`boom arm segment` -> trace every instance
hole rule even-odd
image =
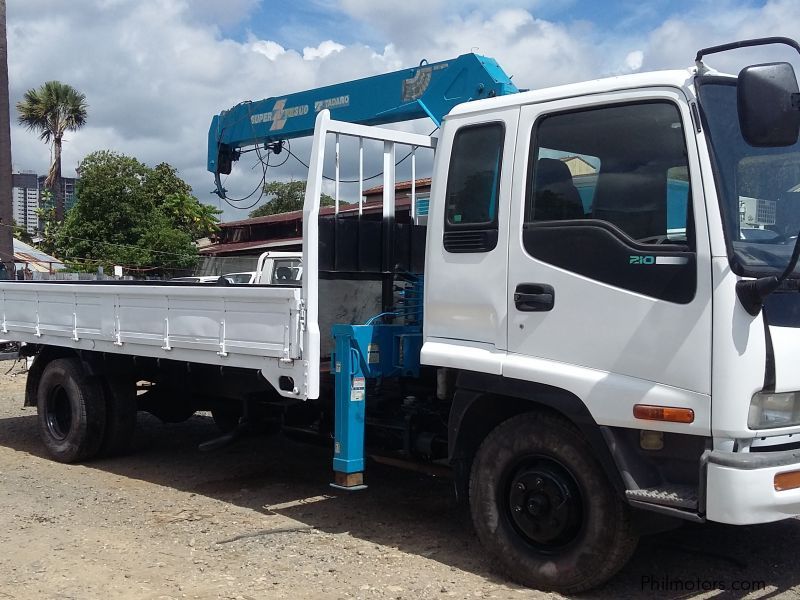
[[[447,113],[455,106],[466,101],[514,93],[518,90],[494,59],[471,53],[453,59],[389,73],[258,101],[243,102],[213,117],[209,132],[208,153],[208,170],[217,176],[229,173],[242,148],[256,144],[264,144],[313,134],[316,116],[322,109],[328,109],[335,120],[370,125],[376,125],[429,117],[438,125]],[[218,185],[217,194],[224,194]]]

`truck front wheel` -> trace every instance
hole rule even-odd
[[[69,463],[87,459],[97,454],[103,441],[106,421],[105,399],[101,382],[96,379],[88,377],[84,372],[80,361],[76,358],[62,358],[51,361],[43,370],[37,392],[38,429],[49,454],[59,462]]]
[[[492,431],[483,442],[475,458],[470,476],[470,504],[473,521],[479,538],[510,578],[530,587],[567,593],[575,593],[600,585],[624,566],[636,547],[637,537],[631,522],[628,505],[616,494],[587,442],[570,423],[553,414],[528,413],[507,420]]]

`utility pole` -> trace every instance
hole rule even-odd
[[[12,200],[12,173],[10,127],[10,100],[8,70],[6,16],[6,0],[0,0],[0,261],[5,264],[6,269],[0,269],[0,278],[4,277],[2,271],[10,278],[14,277],[13,235],[12,224],[13,215]]]

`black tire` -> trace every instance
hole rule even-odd
[[[122,455],[130,451],[133,443],[137,419],[136,383],[127,377],[111,374],[103,380],[103,389],[106,401],[106,423],[104,437],[99,454],[106,457]]]
[[[497,427],[486,437],[475,457],[470,478],[470,505],[473,522],[479,538],[508,576],[524,585],[542,590],[575,593],[595,587],[605,582],[626,564],[636,547],[638,537],[631,522],[630,508],[613,488],[587,442],[569,422],[553,414],[528,413],[511,418]]]
[[[100,381],[85,374],[78,358],[62,358],[51,361],[44,367],[37,391],[38,424],[40,435],[49,454],[59,462],[70,463],[88,459],[96,455],[102,444],[106,421],[105,399]]]

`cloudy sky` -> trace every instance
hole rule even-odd
[[[258,99],[416,65],[423,58],[433,62],[471,51],[495,57],[519,87],[535,88],[620,73],[690,66],[697,48],[745,38],[773,35],[800,36],[800,0],[621,0],[616,2],[564,0],[401,0],[294,0],[287,2],[263,0],[7,0],[12,119],[16,120],[15,104],[26,90],[56,78],[85,92],[90,110],[87,127],[68,136],[64,153],[64,175],[71,175],[82,157],[97,149],[111,149],[136,157],[151,166],[166,161],[176,167],[202,201],[220,205],[210,193],[213,178],[205,171],[207,131],[212,115],[243,100]],[[15,125],[11,127],[14,168],[46,173],[50,151],[35,135]],[[789,51],[778,53],[745,51],[708,61],[714,66],[734,71],[754,59],[786,59]],[[234,194],[256,185],[260,175],[243,163],[225,184]],[[303,178],[303,168],[292,160],[272,174],[276,179]],[[226,221],[246,217],[246,211],[223,206]]]

